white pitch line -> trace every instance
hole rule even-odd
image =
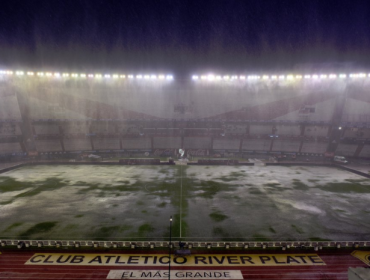
[[[180,179],[180,239],[182,236],[182,226],[181,228],[182,220],[182,165],[180,165],[180,176],[181,174]]]

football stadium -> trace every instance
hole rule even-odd
[[[360,160],[370,158],[370,104],[366,93],[370,85],[370,77],[363,73],[259,75],[195,75],[187,80],[177,80],[169,74],[102,74],[13,71],[1,71],[1,137],[0,150],[5,172],[8,164],[17,167],[1,174],[1,239],[49,240],[80,240],[161,241],[169,239],[168,220],[173,215],[173,238],[190,241],[364,241],[370,239],[370,226],[363,222],[369,219],[368,205],[370,197],[369,167],[361,170]],[[349,165],[339,161],[333,161],[334,157],[352,161]]]
[[[0,192],[0,238],[2,247],[29,250],[85,249],[166,250],[180,246],[186,256],[191,250],[242,250],[246,252],[264,250],[309,250],[312,254],[321,250],[359,249],[370,247],[370,203],[370,100],[368,95],[370,74],[358,72],[290,73],[201,74],[179,79],[167,73],[74,73],[15,70],[1,70],[0,75]],[[36,255],[27,262],[36,263],[62,262],[63,255]],[[274,256],[261,256],[261,266],[272,260],[281,264]],[[312,264],[331,263],[320,255],[321,259],[310,258]],[[63,263],[73,264],[85,260],[68,257]],[[195,257],[194,266],[199,262],[209,266],[204,257]],[[305,265],[301,262],[293,258],[283,263]],[[88,265],[99,260],[90,256]],[[167,278],[168,274],[158,276],[154,279]],[[175,258],[174,265],[183,264]],[[228,264],[241,264],[232,260]]]
[[[370,0],[364,0],[211,0],[109,0],[17,1],[0,1],[0,280],[93,280],[114,279],[139,280],[370,280]]]

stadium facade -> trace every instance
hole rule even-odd
[[[192,155],[277,153],[321,156],[327,153],[352,157],[370,158],[370,74],[356,73],[281,75],[264,75],[228,76],[206,75],[194,76],[181,81],[169,75],[74,74],[47,72],[0,71],[0,158],[21,157],[31,155],[60,155],[82,152],[148,152],[154,155],[170,154],[182,147]]]

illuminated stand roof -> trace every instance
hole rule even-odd
[[[251,81],[274,81],[285,80],[289,81],[310,80],[325,80],[348,79],[370,78],[370,73],[326,73],[324,74],[295,74],[297,75],[290,74],[284,75],[280,74],[264,75],[218,75],[214,74],[194,75],[190,78],[194,81],[225,82],[238,81],[242,81],[246,82]],[[63,78],[86,79],[117,79],[140,80],[174,80],[174,76],[170,74],[120,74],[116,73],[112,74],[90,73],[77,73],[55,72],[33,71],[23,71],[19,70],[15,71],[11,70],[0,70],[0,76],[36,77],[43,78]]]
[[[282,80],[286,80],[290,81],[299,80],[324,80],[347,79],[370,78],[370,74],[362,73],[352,73],[348,74],[342,73],[337,74],[332,73],[328,74],[299,74],[295,75],[291,74],[285,75],[238,75],[216,75],[212,74],[202,75],[193,75],[191,80],[198,81],[221,82],[238,81],[242,81],[277,80],[275,81]]]
[[[22,76],[34,78],[38,77],[41,78],[49,78],[64,79],[68,78],[81,79],[115,79],[144,80],[173,80],[173,75],[165,74],[135,74],[137,75],[131,74],[106,74],[94,73],[96,74],[88,73],[78,73],[44,72],[22,71],[0,70],[0,75],[5,76],[15,76],[22,77]]]

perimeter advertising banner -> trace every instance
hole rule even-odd
[[[195,271],[187,270],[150,270],[111,270],[108,274],[107,279],[163,279],[178,279],[176,280],[185,279],[203,279],[207,280],[214,279],[243,279],[243,276],[240,270],[193,270]]]
[[[370,266],[370,251],[360,251],[356,250],[351,253],[351,255],[359,259],[369,266]]]
[[[325,265],[324,261],[316,254],[293,254],[223,254],[179,256],[171,256],[171,266],[190,266],[194,267],[215,266],[274,266],[297,265],[302,266]],[[166,266],[169,262],[169,256],[164,254],[143,255],[135,254],[70,254],[64,253],[36,253],[24,264],[31,265],[88,265],[99,266],[103,265],[112,266]]]

